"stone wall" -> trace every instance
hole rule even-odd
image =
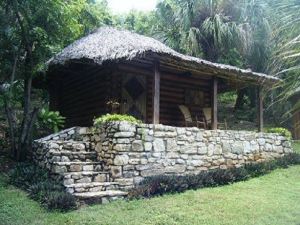
[[[113,180],[117,182],[125,189],[129,189],[135,184],[139,183],[144,177],[162,174],[175,174],[179,175],[200,173],[200,171],[219,168],[224,169],[232,167],[238,167],[246,163],[255,162],[260,162],[280,157],[292,151],[290,142],[284,137],[277,134],[273,134],[250,132],[246,131],[204,130],[196,128],[178,128],[169,126],[157,125],[135,125],[124,122],[116,122],[107,124],[101,128],[99,133],[92,134],[92,141],[98,154],[98,160],[103,163],[104,170],[109,171]]]
[[[179,175],[196,174],[201,171],[219,168],[223,169],[240,166],[246,163],[255,162],[260,162],[280,157],[292,151],[290,142],[285,137],[275,134],[258,133],[245,131],[204,130],[196,128],[182,128],[159,125],[150,125],[144,124],[136,125],[125,122],[115,122],[106,124],[96,131],[89,128],[75,127],[36,141],[34,145],[34,160],[48,169],[54,174],[64,177],[64,182],[66,186],[76,183],[101,182],[116,182],[120,190],[128,190],[146,177],[163,174],[174,174]]]

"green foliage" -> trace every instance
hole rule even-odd
[[[128,13],[123,15],[118,15],[115,19],[116,26],[119,26],[124,28],[130,30],[134,31],[140,34],[147,35],[151,35],[152,33],[152,28],[156,20],[154,16],[154,12],[144,12],[132,10]]]
[[[233,92],[226,92],[218,95],[218,101],[223,104],[234,104],[236,100],[237,96],[236,92],[232,91]]]
[[[250,178],[260,176],[266,174],[275,169],[280,168],[286,168],[290,165],[300,165],[300,154],[292,153],[278,159],[271,161],[260,163],[247,164],[243,167],[224,170],[219,169],[215,170],[207,171],[202,172],[196,175],[176,176],[169,176],[165,175],[149,177],[144,179],[140,184],[140,185],[129,192],[129,197],[132,198],[148,197],[165,194],[166,193],[174,193],[181,192],[185,191],[189,189],[195,189],[207,187],[212,187],[229,184],[234,182],[246,180]]]
[[[95,119],[94,122],[94,126],[97,127],[98,127],[105,123],[115,121],[126,121],[134,124],[138,124],[142,123],[141,121],[130,115],[118,114],[107,114]]]
[[[274,89],[273,93],[275,97],[272,102],[273,104],[272,108],[275,113],[275,118],[281,122],[286,122],[291,117],[293,112],[300,109],[300,99],[297,95],[297,91],[299,91],[300,83],[300,28],[300,2],[291,0],[269,0],[268,3],[270,7],[270,14],[273,31],[272,31],[274,38],[273,38],[271,47],[272,53],[269,60],[268,69],[271,73],[283,79],[284,81],[277,85]]]
[[[245,20],[241,15],[242,2],[239,2],[219,0],[215,1],[179,0],[165,0],[158,3],[155,13],[157,20],[153,25],[153,35],[160,37],[161,40],[170,46],[183,53],[207,59],[218,62],[227,62],[233,65],[243,66],[245,61],[243,57],[250,48],[252,38]]]
[[[61,211],[68,211],[76,208],[76,200],[74,196],[64,191],[52,191],[47,195],[47,199],[46,204],[49,210],[55,210],[59,209]]]
[[[50,111],[46,109],[43,108],[40,112],[39,117],[39,121],[42,127],[44,127],[50,129],[55,133],[59,132],[60,129],[64,127],[65,119],[65,117],[61,116],[59,112],[55,111]]]
[[[51,179],[49,175],[48,171],[30,163],[18,163],[9,173],[9,183],[21,188],[29,192],[29,196],[33,199],[39,202],[50,210],[68,211],[76,208],[76,201],[75,197],[70,194],[66,192],[65,188],[59,183]]]
[[[0,0],[0,48],[5,50],[0,52],[0,60],[1,64],[0,75],[0,106],[4,105],[5,111],[9,125],[11,149],[12,155],[19,161],[25,160],[26,156],[30,149],[30,145],[34,124],[36,121],[38,108],[48,99],[32,91],[32,82],[35,77],[41,81],[45,78],[41,74],[46,68],[45,62],[67,45],[98,27],[105,24],[112,24],[113,20],[108,10],[106,1],[72,0],[74,1],[54,0],[28,0],[24,1],[16,0]],[[51,123],[51,129],[58,130],[61,123],[60,121],[50,122],[46,120],[45,123]],[[18,85],[18,91],[13,89]]]
[[[266,131],[268,133],[276,133],[286,137],[289,139],[292,139],[292,135],[290,131],[288,129],[280,127],[277,127],[273,128],[267,128]]]
[[[24,162],[26,163],[18,163],[9,173],[9,182],[14,185],[25,189],[29,187],[34,182],[41,182],[48,179],[48,172],[30,163]]]

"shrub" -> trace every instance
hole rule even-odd
[[[57,111],[50,111],[44,108],[40,111],[38,119],[40,126],[46,128],[51,129],[51,131],[55,133],[59,132],[60,129],[64,127],[65,121],[65,117],[61,116],[59,112]]]
[[[94,120],[94,126],[97,127],[98,127],[107,122],[118,121],[126,121],[134,124],[138,124],[142,123],[142,122],[134,117],[129,115],[115,114],[107,114],[95,119]]]
[[[161,195],[165,193],[169,193],[182,192],[189,189],[196,189],[206,187],[212,187],[216,186],[229,184],[233,182],[246,180],[252,177],[262,176],[260,175],[266,174],[273,170],[277,168],[285,168],[289,165],[293,165],[300,164],[300,154],[292,153],[278,159],[271,161],[260,163],[256,163],[246,164],[245,166],[237,168],[233,168],[225,170],[217,169],[218,170],[204,171],[196,175],[176,176],[171,176],[163,175],[150,177],[146,178],[135,188],[129,192],[129,198],[151,197],[152,196]]]
[[[52,191],[54,192],[49,192],[47,196],[47,201],[46,199],[45,203],[48,209],[53,210],[67,211],[76,208],[76,200],[74,196],[64,191]]]
[[[30,185],[29,189],[29,193],[30,197],[43,203],[46,199],[44,198],[50,193],[54,191],[64,191],[64,187],[56,182],[52,180],[45,180],[47,181],[38,182],[34,184]]]
[[[293,138],[292,137],[292,136],[291,132],[288,129],[279,127],[275,127],[277,128],[269,128],[265,131],[268,133],[276,133],[286,137],[289,139]]]
[[[65,189],[61,184],[54,180],[49,177],[48,171],[30,163],[18,163],[9,173],[9,183],[21,188],[28,192],[30,197],[35,200],[38,201],[52,211],[54,209],[62,211],[73,209],[76,207],[76,201],[75,197],[65,191]]]
[[[237,97],[237,93],[234,91],[230,92],[226,92],[222,94],[221,93],[218,97],[218,101],[221,103],[226,104],[230,104],[235,103]]]
[[[22,188],[27,188],[34,183],[44,181],[48,179],[48,171],[32,164],[28,163],[24,162],[26,163],[18,163],[13,169],[9,171],[9,183]]]

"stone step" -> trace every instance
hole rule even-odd
[[[94,182],[109,182],[110,180],[110,176],[108,172],[96,171],[98,172],[90,171],[85,171],[81,172],[70,172],[59,175],[64,179],[62,179],[64,184],[66,185],[71,184],[81,183]]]
[[[121,199],[122,199],[128,195],[128,193],[126,192],[115,190],[110,190],[106,191],[94,192],[76,193],[72,194],[81,201],[88,204],[100,203],[104,204],[114,200]]]
[[[96,152],[88,151],[77,151],[63,150],[59,151],[55,150],[51,150],[48,152],[50,160],[48,161],[57,162],[67,162],[71,161],[73,162],[77,161],[78,162],[83,161],[88,162],[92,162],[97,160],[97,154]]]
[[[65,185],[66,189],[69,193],[81,193],[92,192],[96,192],[112,190],[116,190],[120,187],[119,186],[117,182],[89,182],[87,183],[80,183]]]
[[[75,152],[78,151],[94,151],[91,147],[91,146],[89,142],[81,141],[62,141],[60,146],[60,150],[67,150]]]
[[[53,162],[51,166],[51,172],[55,174],[63,174],[67,172],[75,172],[90,171],[94,171],[94,172],[98,171],[102,171],[102,169],[101,162]]]

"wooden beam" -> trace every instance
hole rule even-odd
[[[160,69],[160,65],[158,61],[155,61],[154,64],[154,71],[153,86],[152,88],[153,92],[152,96],[153,112],[153,124],[159,124],[160,106]]]
[[[215,130],[218,128],[218,111],[217,102],[218,86],[218,81],[217,77],[215,77],[213,78],[212,97],[212,129]]]
[[[260,87],[258,89],[258,130],[259,132],[263,132],[263,89],[264,88]]]

